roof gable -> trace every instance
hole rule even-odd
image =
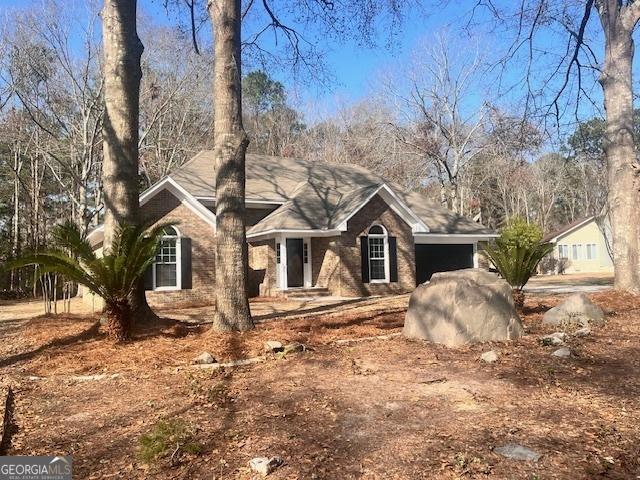
[[[542,241],[546,243],[553,243],[557,241],[561,238],[575,231],[596,220],[596,216],[589,216],[591,217],[581,218],[555,231],[550,233],[543,237]]]
[[[248,232],[249,236],[263,235],[268,232],[300,230],[329,231],[346,231],[348,221],[358,212],[367,205],[374,196],[378,195],[416,232],[428,232],[428,228],[399,198],[387,185],[371,185],[357,189],[348,194],[343,195],[330,188],[305,184],[295,192],[294,197],[252,227]]]
[[[260,202],[282,205],[250,229],[247,234],[285,229],[322,231],[346,229],[346,221],[361,208],[377,193],[418,233],[481,235],[494,235],[493,231],[470,219],[457,214],[431,201],[419,192],[405,192],[399,187],[372,172],[357,165],[329,164],[294,158],[246,154],[246,204]],[[171,178],[193,197],[214,200],[215,184],[215,159],[212,151],[203,151],[171,174]]]
[[[215,229],[216,223],[216,219],[214,214],[184,188],[169,176],[168,176],[142,193],[139,199],[140,206],[144,205],[156,195],[163,190],[167,190],[173,194],[179,200],[207,223]]]

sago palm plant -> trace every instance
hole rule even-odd
[[[500,274],[507,282],[512,287],[515,305],[520,311],[524,305],[524,293],[523,289],[531,277],[535,274],[537,267],[541,260],[553,250],[553,245],[546,243],[537,243],[529,245],[516,245],[510,244],[499,237],[494,244],[490,244],[485,247],[485,251],[488,257]]]
[[[110,249],[101,256],[97,255],[86,237],[74,223],[68,222],[54,228],[52,234],[55,247],[42,252],[27,254],[12,263],[14,267],[38,265],[42,273],[53,272],[63,275],[67,279],[82,285],[102,298],[105,303],[105,312],[108,322],[108,334],[114,339],[119,341],[128,339],[131,325],[129,297],[144,274],[154,261],[163,231],[170,224],[164,224],[151,228],[141,226],[123,225],[118,228]]]

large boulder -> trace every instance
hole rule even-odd
[[[434,274],[430,282],[418,286],[411,296],[402,334],[409,338],[423,339],[449,346],[456,346],[479,342],[509,340],[522,336],[524,332],[522,324],[514,306],[511,287],[495,274],[479,269],[468,269]]]
[[[592,302],[586,295],[579,293],[570,296],[563,302],[557,306],[552,308],[545,313],[543,317],[543,323],[556,326],[564,326],[579,325],[583,327],[587,327],[591,325],[603,325],[605,317],[603,310]]]

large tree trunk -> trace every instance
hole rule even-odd
[[[130,319],[131,315],[129,302],[125,300],[117,302],[107,303],[105,307],[105,312],[107,319],[107,331],[110,338],[118,342],[129,340],[130,334]]]
[[[102,175],[103,187],[103,199],[105,207],[104,224],[104,248],[109,249],[118,225],[125,224],[136,224],[140,221],[139,214],[139,191],[138,184],[139,158],[138,154],[139,126],[139,101],[141,77],[141,56],[143,52],[143,46],[137,34],[136,19],[137,0],[105,0],[102,14],[104,46],[104,87],[105,109],[103,122],[104,154]],[[135,321],[156,318],[146,301],[142,280],[132,296],[131,303],[132,314]]]
[[[214,90],[214,147],[216,162],[216,240],[215,255],[216,311],[212,328],[221,331],[250,329],[254,326],[250,314],[247,291],[248,259],[245,229],[245,153],[249,142],[242,123],[241,96],[241,54],[240,43],[241,23],[240,0],[209,0],[208,9],[213,26],[215,46]]]
[[[600,81],[604,92],[606,119],[604,146],[607,168],[609,190],[608,195],[613,242],[613,260],[615,272],[615,289],[637,292],[640,287],[640,266],[638,254],[640,239],[639,165],[636,156],[634,137],[633,95],[632,82],[632,64],[634,52],[634,43],[632,37],[632,29],[624,25],[620,15],[601,15],[606,40],[605,47],[605,64]]]

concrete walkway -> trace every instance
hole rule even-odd
[[[608,273],[604,274],[585,274],[545,275],[536,276],[531,279],[525,288],[525,291],[533,293],[558,294],[585,293],[589,293],[601,291],[612,288],[613,284],[613,275]]]

